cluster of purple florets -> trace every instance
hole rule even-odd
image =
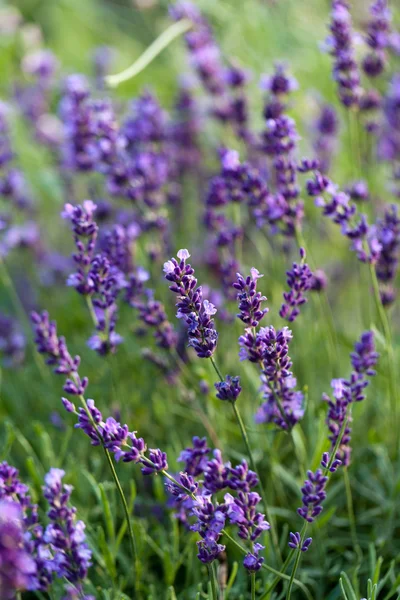
[[[205,438],[193,437],[193,446],[185,449],[177,460],[184,463],[184,472],[180,473],[177,481],[192,494],[182,493],[182,488],[168,482],[167,487],[175,498],[175,504],[178,509],[177,516],[182,520],[189,521],[191,530],[198,532],[202,539],[198,543],[198,559],[205,563],[209,563],[216,559],[226,547],[219,543],[225,525],[230,524],[237,528],[239,538],[252,543],[253,552],[248,552],[244,559],[244,566],[250,571],[258,571],[265,559],[258,554],[264,547],[256,541],[270,527],[263,514],[257,511],[257,506],[261,499],[258,493],[252,490],[258,485],[258,478],[245,461],[233,468],[230,463],[224,463],[220,450],[214,450],[212,457]],[[224,490],[231,490],[224,495],[222,503],[212,497]]]
[[[189,346],[193,347],[197,355],[201,358],[208,358],[212,356],[217,346],[218,334],[215,328],[213,316],[217,311],[216,307],[204,297],[202,287],[197,287],[197,280],[194,274],[194,269],[185,261],[191,256],[186,249],[178,250],[177,256],[178,260],[174,258],[164,263],[164,267],[165,279],[173,284],[168,288],[173,292],[177,294],[177,299],[176,306],[178,310],[176,317],[184,320],[187,326]]]
[[[66,590],[73,589],[79,597],[90,600],[94,597],[84,595],[83,584],[91,564],[92,553],[85,541],[85,524],[76,518],[76,509],[70,505],[72,486],[63,484],[62,480],[65,474],[63,470],[52,468],[46,476],[42,494],[48,503],[47,524],[40,522],[38,515],[38,506],[32,503],[27,486],[20,481],[18,471],[4,462],[0,466],[0,584],[1,598],[14,599],[16,591],[28,590],[46,592],[55,578],[67,583]]]
[[[353,370],[349,379],[332,379],[332,398],[325,394],[323,398],[328,404],[327,422],[330,433],[331,451],[339,443],[335,457],[345,465],[350,464],[351,449],[350,445],[351,433],[350,423],[351,419],[350,407],[352,403],[364,400],[365,396],[364,390],[369,384],[368,378],[375,375],[374,369],[379,356],[375,349],[374,336],[373,332],[369,331],[363,333],[360,339],[355,345],[354,352],[350,353]]]

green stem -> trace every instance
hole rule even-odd
[[[251,600],[255,600],[256,596],[256,576],[255,572],[251,572],[250,577],[251,575]]]
[[[391,332],[390,327],[386,312],[382,303],[379,289],[379,285],[374,264],[370,264],[370,272],[377,311],[378,312],[382,327],[385,337],[388,355],[388,368],[389,374],[390,396],[392,411],[396,419],[396,428],[399,429],[398,416],[398,407],[399,403],[396,376],[396,371]]]
[[[122,83],[136,76],[150,64],[173,40],[192,28],[192,22],[187,19],[183,19],[173,24],[151,43],[139,57],[130,67],[118,74],[106,76],[104,81],[111,87],[116,87]]]
[[[335,325],[332,310],[325,290],[317,293],[319,300],[322,316],[325,317],[328,327],[330,343],[328,346],[328,353],[331,363],[335,364],[339,364],[339,359],[338,344]],[[305,249],[308,255],[312,270],[314,271],[316,267],[315,261],[307,248],[303,233],[300,227],[296,227],[295,234],[298,247]]]
[[[264,593],[260,600],[266,600],[266,599],[270,593],[274,590],[276,586],[279,582],[281,578],[281,576],[276,576],[276,577],[271,584]],[[289,564],[290,563],[295,551],[293,548],[289,553],[284,563],[281,568],[281,573],[284,574]]]
[[[348,468],[349,467],[345,466],[343,471],[344,475],[344,479],[346,494],[348,513],[349,520],[352,540],[354,549],[360,560],[362,559],[362,552],[358,540],[356,526],[352,494],[349,476],[348,473]]]
[[[210,360],[217,375],[221,382],[225,381],[224,380],[224,379],[219,368],[216,363],[213,357],[214,356],[210,356]]]
[[[212,593],[213,600],[219,600],[218,587],[218,585],[216,577],[216,571],[214,561],[209,566],[208,564],[209,577],[211,585]]]
[[[301,533],[301,538],[297,552],[296,558],[294,564],[290,578],[288,589],[286,597],[286,600],[290,600],[293,585],[298,567],[300,562],[301,556],[301,548],[304,542],[308,524],[307,520],[303,526]]]

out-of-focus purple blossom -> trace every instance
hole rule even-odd
[[[369,193],[368,184],[364,180],[360,180],[352,183],[347,187],[345,191],[349,194],[350,198],[355,201],[365,201],[369,200]]]
[[[17,591],[22,591],[27,589],[30,581],[36,572],[36,566],[34,561],[24,548],[24,534],[21,509],[17,503],[6,501],[0,501],[0,596],[5,600],[14,600]]]
[[[282,95],[284,96],[298,89],[298,83],[295,78],[287,73],[285,64],[277,63],[275,66],[275,72],[271,75],[263,75],[260,82],[260,87],[264,90],[268,91],[271,95],[278,97]]]
[[[178,260],[174,258],[164,263],[164,268],[165,278],[172,283],[170,290],[177,294],[177,301],[176,306],[178,310],[177,315],[178,318],[183,318],[187,325],[188,329],[189,346],[192,346],[200,358],[207,358],[213,355],[216,348],[218,336],[214,323],[213,316],[217,311],[214,305],[210,303],[207,299],[203,299],[202,287],[197,287],[197,280],[194,275],[194,269],[185,261],[191,256],[186,249],[178,250],[177,256]]]
[[[312,542],[312,538],[310,537],[305,540],[304,541],[302,545],[301,542],[301,536],[299,532],[294,532],[296,533],[289,532],[290,541],[288,542],[288,546],[292,549],[300,549],[300,551],[305,552],[308,550]]]
[[[366,41],[371,51],[365,57],[362,64],[364,72],[370,77],[376,77],[382,73],[385,68],[387,59],[385,50],[390,45],[391,23],[392,17],[389,9],[387,0],[374,0],[370,6],[370,17],[367,28]]]
[[[240,385],[240,378],[237,376],[233,377],[228,374],[223,382],[218,382],[214,384],[217,391],[217,398],[224,401],[235,402],[240,394],[242,389]]]
[[[291,428],[304,416],[303,399],[303,394],[295,389],[297,382],[291,370],[292,363],[288,354],[289,349],[288,345],[292,337],[291,331],[286,327],[277,331],[272,326],[261,328],[256,337],[256,345],[260,348],[262,375],[262,392],[265,400],[256,413],[256,423],[274,423],[283,430]]]
[[[110,165],[114,165],[118,151],[122,143],[119,133],[113,109],[110,103],[105,100],[91,100],[88,81],[81,75],[71,75],[66,80],[64,87],[64,92],[60,105],[60,115],[64,128],[64,138],[62,148],[63,162],[66,167],[73,171],[87,171],[98,170],[108,172]]]
[[[256,572],[260,570],[263,563],[265,559],[259,556],[259,552],[265,548],[265,547],[258,543],[255,543],[253,547],[253,551],[247,554],[244,559],[243,562],[244,567],[250,572]]]
[[[301,489],[303,495],[302,500],[303,506],[297,510],[298,514],[308,522],[313,522],[317,516],[321,513],[323,509],[322,504],[326,497],[325,487],[329,477],[324,476],[322,470],[318,469],[314,474],[310,469],[307,473],[308,477]]]
[[[233,287],[238,291],[237,297],[239,310],[238,318],[242,320],[248,327],[258,327],[259,323],[268,311],[268,308],[261,308],[261,304],[268,299],[257,291],[257,282],[259,278],[263,277],[256,268],[252,268],[249,276],[245,278],[237,272],[237,281],[233,283]]]
[[[328,278],[325,272],[321,269],[318,269],[313,272],[312,277],[310,290],[319,292],[327,288],[328,282]]]
[[[398,210],[396,205],[392,205],[386,208],[383,218],[377,222],[377,237],[381,247],[380,255],[375,267],[377,276],[382,285],[381,292],[381,298],[384,304],[387,305],[393,302],[395,298],[395,294],[393,284],[397,271],[399,259],[400,245],[400,219],[398,215]]]
[[[297,131],[295,122],[284,113],[285,105],[282,101],[282,97],[291,91],[290,77],[286,75],[282,66],[278,66],[267,87],[269,91],[269,98],[264,110],[266,125],[261,137],[259,147],[261,151],[270,157],[272,169],[269,185],[271,193],[264,198],[264,207],[257,210],[258,218],[266,220],[284,235],[293,236],[296,229],[300,226],[303,216],[303,202],[299,199],[300,189],[297,182],[297,162],[294,155],[299,137]]]
[[[0,352],[2,356],[4,365],[9,367],[18,366],[23,362],[25,355],[26,340],[17,322],[4,314],[0,313]]]
[[[314,131],[314,140],[313,145],[316,157],[318,158],[319,164],[319,168],[322,173],[326,173],[329,169],[334,155],[337,149],[338,143],[338,136],[339,122],[336,110],[331,104],[324,104],[320,107],[318,115],[313,127]]]
[[[352,22],[348,0],[332,0],[332,7],[330,27],[330,34],[326,41],[326,46],[331,55],[334,57],[333,78],[337,82],[339,98],[345,107],[350,107],[358,104],[362,91],[360,83],[360,75],[354,52],[354,33],[352,27]]]
[[[78,267],[77,272],[69,276],[67,284],[73,286],[80,293],[84,295],[90,294],[92,291],[87,275],[90,264],[93,258],[98,232],[98,227],[94,219],[94,214],[97,207],[91,200],[85,200],[82,204],[74,206],[70,204],[66,204],[62,213],[62,217],[70,221],[73,229],[75,245],[78,251],[72,256]]]
[[[201,158],[201,153],[199,143],[199,136],[201,125],[198,107],[194,97],[187,85],[181,87],[175,103],[175,116],[168,129],[169,149],[173,154],[174,169],[180,178],[190,170],[198,168]]]
[[[334,472],[342,465],[342,461],[338,459],[334,459],[332,462],[330,453],[326,452],[324,452],[321,461],[321,466],[325,469],[329,469],[329,472],[333,473]]]
[[[380,132],[378,143],[378,156],[381,160],[395,164],[400,158],[400,74],[395,74],[392,78],[383,102],[384,122]],[[394,185],[394,191],[397,195],[398,189]],[[394,174],[395,177],[395,169]]]
[[[316,196],[315,204],[323,210],[323,214],[341,227],[342,234],[349,238],[352,243],[351,247],[356,253],[359,260],[366,263],[375,264],[379,259],[380,253],[382,248],[376,233],[376,227],[369,226],[366,215],[358,212],[356,205],[351,199],[350,195],[338,189],[328,178],[322,176],[317,172],[314,177],[314,179],[307,182],[307,189],[310,196]],[[329,199],[324,199],[323,194],[329,195]]]
[[[93,60],[93,68],[95,77],[96,85],[97,89],[104,89],[104,78],[110,71],[113,65],[114,60],[115,56],[115,51],[112,47],[108,46],[100,46],[94,49],[92,60]]]
[[[57,333],[57,326],[55,321],[50,321],[48,313],[44,310],[41,314],[33,312],[31,316],[35,337],[35,342],[38,352],[45,355],[47,364],[54,366],[55,373],[68,376],[65,386],[70,394],[75,395],[79,395],[83,394],[88,384],[88,380],[85,376],[81,381],[78,374],[78,370],[80,363],[80,357],[76,356],[72,358],[68,350],[64,337],[59,337]]]
[[[224,81],[224,69],[221,58],[220,50],[215,41],[209,24],[195,5],[189,2],[177,2],[170,10],[171,15],[174,20],[179,20],[185,18],[191,20],[193,24],[193,28],[185,34],[185,38],[188,49],[190,53],[192,65],[202,82],[205,88],[211,95],[216,96],[222,95],[225,90]]]

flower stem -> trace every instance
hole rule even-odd
[[[349,520],[352,540],[354,549],[356,553],[360,560],[362,559],[362,551],[359,544],[357,534],[353,502],[352,494],[349,476],[348,471],[348,467],[344,465],[344,479],[346,494],[348,513]]]
[[[387,314],[382,303],[379,289],[379,285],[374,265],[370,264],[370,272],[377,311],[378,312],[386,342],[388,357],[389,385],[390,387],[390,397],[393,415],[396,417],[396,430],[398,431],[399,426],[398,411],[398,406],[400,401],[398,397],[398,393],[395,362],[394,357],[392,339],[389,321],[388,322]]]
[[[219,600],[218,586],[216,574],[215,561],[213,561],[209,566],[208,564],[209,577],[211,585],[212,593],[213,600]]]
[[[189,30],[192,26],[192,22],[187,19],[182,19],[172,25],[167,29],[157,38],[146,49],[132,65],[120,73],[113,75],[106,76],[105,81],[107,85],[114,88],[137,75],[149,65],[173,40]]]
[[[251,575],[251,600],[255,600],[256,596],[255,589],[256,591],[256,576],[255,572],[251,572],[250,577]]]
[[[308,524],[306,520],[301,531],[301,539],[297,551],[296,557],[290,578],[288,589],[286,597],[286,600],[290,600],[293,585],[298,567],[300,562],[301,556],[301,548],[304,542]]]

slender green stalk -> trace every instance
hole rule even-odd
[[[215,561],[213,561],[208,567],[210,583],[211,583],[212,595],[213,600],[219,600],[218,585],[216,574]]]
[[[297,551],[296,557],[290,578],[288,589],[286,597],[286,600],[290,600],[292,590],[297,570],[300,562],[301,556],[301,548],[304,542],[307,530],[308,524],[306,520],[301,531],[301,537],[299,545]]]
[[[358,541],[353,501],[351,488],[350,481],[348,473],[348,468],[349,467],[345,466],[343,471],[344,475],[344,479],[346,494],[348,513],[351,534],[353,546],[356,553],[360,560],[362,559],[362,551]]]
[[[270,593],[274,590],[276,586],[279,582],[281,578],[280,576],[277,576],[273,581],[271,584],[264,593],[260,600],[266,600],[266,599]],[[281,568],[281,573],[285,573],[285,572],[287,568],[290,563],[295,551],[293,548],[289,553],[284,563]]]
[[[322,315],[326,320],[328,327],[330,343],[328,346],[328,352],[330,360],[333,364],[339,364],[339,359],[338,344],[335,325],[332,310],[325,290],[323,290],[317,294],[319,299],[320,307]],[[309,261],[313,270],[315,270],[316,266],[312,256],[307,249],[306,243],[302,231],[300,227],[296,227],[295,234],[298,247],[305,249],[309,257]]]
[[[118,74],[112,75],[105,77],[106,84],[113,88],[130,79],[136,76],[150,64],[172,41],[186,32],[192,27],[192,22],[187,19],[183,19],[173,24],[167,29],[155,40],[146,49],[130,67]]]
[[[399,426],[399,422],[398,414],[400,401],[398,392],[395,362],[390,325],[387,316],[387,314],[382,303],[380,294],[378,281],[375,266],[370,263],[370,272],[377,311],[380,319],[383,332],[385,337],[388,355],[389,384],[390,386],[390,397],[393,414],[396,418],[396,427],[398,432]]]
[[[251,578],[251,600],[255,600],[256,596],[256,576],[255,572],[251,572],[250,576]]]

